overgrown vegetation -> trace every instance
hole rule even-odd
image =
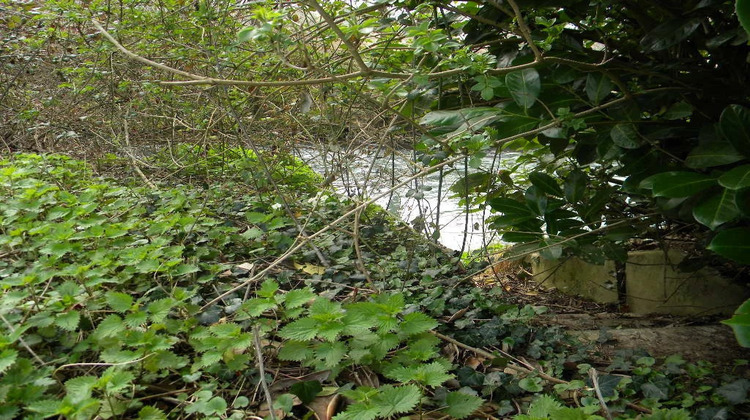
[[[398,1],[363,3],[305,1],[301,3],[163,0],[0,2],[0,135],[4,156],[0,164],[0,332],[0,418],[304,418],[369,419],[402,417],[437,418],[599,419],[604,418],[717,419],[747,416],[749,380],[741,375],[747,362],[738,361],[734,372],[674,356],[661,361],[632,350],[602,364],[591,361],[591,351],[556,328],[540,327],[532,321],[547,308],[510,302],[501,284],[480,288],[471,283],[474,270],[371,202],[381,187],[410,186],[406,198],[422,197],[424,176],[439,173],[438,198],[454,194],[468,212],[490,211],[489,228],[513,245],[505,259],[537,251],[550,260],[575,256],[591,262],[624,261],[633,243],[666,246],[677,240],[691,252],[685,266],[716,265],[742,283],[747,280],[750,97],[748,90],[748,1]],[[411,155],[408,174],[353,172],[350,162],[373,152],[381,156]],[[409,222],[433,240],[441,236],[441,218],[419,206],[419,217]],[[315,146],[331,156],[321,177],[294,156]],[[750,300],[730,320],[741,343],[750,346]],[[513,167],[482,166],[482,157],[521,152]],[[335,181],[351,181],[351,197],[340,197],[327,188]],[[441,180],[455,171],[460,181],[446,186]]]

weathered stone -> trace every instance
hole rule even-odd
[[[747,288],[732,283],[713,269],[707,267],[695,272],[678,272],[676,267],[685,256],[682,252],[673,249],[666,252],[662,250],[636,251],[629,253],[626,268],[627,303],[631,313],[666,313],[676,315],[700,315],[719,314],[730,315],[748,296]]]
[[[603,265],[589,264],[578,258],[572,258],[562,261],[553,261],[547,260],[538,255],[534,255],[530,257],[532,268],[533,279],[545,288],[556,288],[569,295],[574,295],[600,303],[614,303],[618,301],[617,284],[614,262],[608,261]]]

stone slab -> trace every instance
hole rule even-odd
[[[567,294],[577,296],[600,303],[614,303],[618,302],[617,282],[614,262],[608,261],[603,265],[594,265],[577,258],[570,258],[563,261],[549,261],[537,254],[530,257],[533,279],[542,286],[546,288],[555,288]]]

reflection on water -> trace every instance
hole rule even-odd
[[[443,170],[415,180],[406,186],[399,188],[376,202],[429,236],[439,234],[439,242],[450,249],[470,251],[497,240],[490,231],[484,232],[484,220],[490,215],[482,212],[466,213],[465,208],[459,205],[459,199],[450,189],[458,180],[463,178],[466,170],[464,163],[458,163]],[[385,154],[359,149],[350,151],[330,146],[326,151],[310,148],[298,150],[299,157],[315,170],[325,176],[335,177],[332,184],[339,193],[354,197],[371,197],[383,192],[419,171],[411,151],[403,151]],[[501,157],[493,155],[484,157],[478,169],[469,168],[469,173],[494,172],[512,166],[518,153],[504,152]]]

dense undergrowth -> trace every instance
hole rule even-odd
[[[258,155],[237,150],[209,151],[181,147],[176,154],[159,153],[149,159],[154,164],[180,163],[182,184],[159,184],[157,189],[97,177],[86,163],[58,155],[17,154],[0,162],[0,285],[3,291],[0,300],[0,418],[309,418],[364,419],[387,418],[437,418],[602,419],[608,409],[619,418],[635,418],[651,410],[655,419],[732,418],[746,411],[748,380],[714,374],[710,365],[688,363],[676,356],[660,362],[644,354],[624,354],[591,382],[585,347],[577,346],[558,329],[534,327],[530,321],[545,308],[508,304],[499,289],[479,289],[467,280],[467,270],[377,208],[366,208],[359,228],[360,256],[353,251],[352,226],[343,224],[316,237],[309,247],[274,266],[304,233],[318,232],[354,205],[316,186],[321,178],[293,159],[276,157],[273,176],[261,183]],[[113,156],[99,165],[115,167],[123,162]],[[272,192],[296,193],[293,203]]]

